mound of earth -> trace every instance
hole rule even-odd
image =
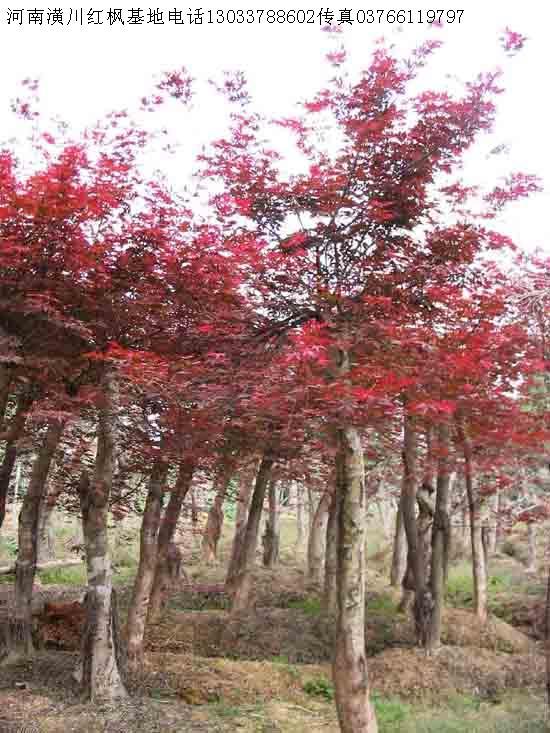
[[[458,646],[473,646],[485,649],[490,649],[517,654],[527,654],[531,651],[533,646],[532,642],[525,634],[499,618],[492,616],[485,625],[481,624],[472,612],[459,609],[446,609],[444,613],[442,641],[447,645]]]
[[[294,664],[322,663],[331,659],[334,630],[334,620],[309,614],[298,608],[261,608],[234,616],[222,611],[212,611],[181,613],[171,611],[164,614],[160,622],[147,628],[146,649],[157,652],[185,652],[207,657],[224,657],[253,660],[283,658]],[[442,642],[447,646],[473,647],[516,654],[530,654],[534,643],[520,631],[501,620],[493,617],[484,625],[480,624],[472,612],[456,609],[449,609],[444,612]],[[385,613],[369,613],[367,617],[367,655],[374,656],[390,648],[415,647],[413,621],[404,615],[386,611]]]
[[[275,657],[283,658],[292,663],[309,663],[329,660],[331,655],[330,642],[320,633],[316,619],[297,609],[264,608],[233,616],[226,613],[213,611],[184,613],[167,612],[158,624],[150,625],[146,634],[146,647],[149,651],[184,652],[210,657],[224,657],[253,660],[268,659]]]
[[[545,665],[543,656],[534,654],[510,654],[476,648],[446,646],[435,655],[427,656],[421,649],[390,649],[369,660],[369,676],[376,694],[389,697],[443,699],[452,693],[471,694],[497,702],[499,695],[507,690],[529,687],[542,687],[545,683]]]
[[[266,661],[239,661],[222,658],[203,658],[188,654],[159,653],[146,655],[145,672],[148,686],[152,684],[158,689],[169,691],[189,704],[198,705],[221,701],[228,704],[243,705],[276,699],[293,700],[300,703],[304,698],[303,685],[309,680],[321,677],[326,677],[329,672],[327,667],[312,665],[298,667],[291,665]]]

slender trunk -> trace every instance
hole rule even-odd
[[[303,485],[296,481],[294,483],[295,487],[296,505],[296,526],[297,532],[295,548],[296,559],[299,560],[303,554],[308,541],[308,526],[306,520],[306,509]]]
[[[127,641],[128,669],[134,675],[138,674],[142,668],[143,658],[143,644],[148,605],[155,574],[158,548],[158,537],[163,497],[168,466],[164,461],[158,460],[153,467],[150,478],[148,491],[143,515],[140,533],[140,557],[133,590],[132,600],[129,608],[127,626]]]
[[[392,536],[390,508],[389,504],[382,499],[376,501],[376,505],[384,537],[385,542],[389,542]],[[383,482],[381,482],[378,489],[378,495],[384,496],[385,487]]]
[[[500,497],[499,499],[500,492],[498,489],[494,495],[491,502],[491,509],[489,519],[489,526],[488,549],[489,555],[492,556],[497,552],[497,536],[498,518]]]
[[[314,493],[312,489],[309,486],[307,489],[307,510],[308,532],[308,537],[311,532],[315,514],[316,506],[315,502]]]
[[[17,445],[15,441],[7,444],[5,450],[4,455],[0,469],[0,529],[2,526],[5,518],[6,512],[7,497],[9,489],[10,480],[17,457]]]
[[[431,615],[426,644],[426,648],[429,653],[436,651],[441,645],[441,626],[444,597],[446,572],[445,568],[450,532],[449,504],[451,487],[451,476],[447,452],[449,445],[449,430],[447,425],[441,425],[439,429],[439,446],[440,456],[438,464],[435,511],[433,520],[431,540],[432,547],[431,562],[430,585],[433,602],[433,609]]]
[[[248,608],[252,580],[251,570],[254,563],[260,522],[266,490],[270,480],[275,459],[274,453],[266,449],[257,474],[245,532],[239,566],[236,571],[230,589],[233,593],[232,612],[238,612]]]
[[[338,555],[338,507],[337,505],[342,477],[338,476],[336,483],[336,490],[331,493],[331,498],[326,528],[325,559],[324,589],[322,603],[323,611],[330,616],[336,616],[338,604],[337,585]]]
[[[280,530],[280,507],[278,497],[278,483],[275,477],[270,480],[268,493],[269,513],[264,535],[262,541],[264,549],[263,556],[263,565],[268,568],[272,568],[279,562]]]
[[[13,623],[10,630],[10,655],[14,657],[30,656],[33,652],[31,600],[37,560],[37,543],[39,512],[52,459],[59,443],[65,425],[61,422],[52,422],[48,427],[44,442],[34,461],[30,480],[19,517],[18,542],[18,554],[16,564],[15,597],[15,609]]]
[[[528,550],[527,559],[527,565],[526,570],[530,573],[536,573],[537,569],[536,541],[537,539],[537,526],[535,522],[527,522],[528,543],[527,550]]]
[[[496,535],[495,539],[497,551],[503,540],[504,534],[504,525],[503,518],[506,508],[506,500],[504,492],[498,490],[497,495],[497,505],[496,528]]]
[[[37,557],[39,563],[47,562],[55,558],[55,537],[52,522],[57,500],[59,495],[59,491],[51,491],[45,494],[40,505],[38,524],[38,536]]]
[[[323,564],[325,553],[325,547],[327,516],[331,500],[331,491],[325,491],[322,495],[318,503],[314,516],[309,537],[308,548],[308,580],[314,583],[320,585],[323,579]]]
[[[116,440],[117,388],[115,378],[109,366],[105,366],[101,381],[102,389],[102,403],[99,409],[97,436],[97,450],[93,476],[90,483],[85,472],[81,478],[79,489],[86,554],[88,585],[85,601],[86,613],[86,624],[82,643],[81,682],[84,695],[92,701],[113,700],[127,695],[122,676],[121,654],[115,591],[112,586],[112,571],[107,532],[109,504],[113,481],[116,456]]]
[[[171,581],[171,577],[168,565],[168,558],[169,548],[173,540],[183,503],[191,487],[194,470],[194,465],[189,462],[181,462],[177,482],[172,492],[163,517],[158,534],[158,543],[157,558],[153,583],[150,595],[148,611],[148,622],[156,621],[160,615]]]
[[[484,556],[482,530],[481,501],[476,495],[473,478],[473,470],[472,449],[470,440],[463,425],[459,421],[459,433],[463,448],[464,458],[464,465],[470,527],[470,536],[472,555],[474,610],[480,622],[485,623],[488,615],[487,606],[487,570]]]
[[[546,600],[545,607],[545,644],[544,642],[545,650],[546,672],[546,696],[547,716],[550,716],[550,566],[549,566],[547,578]]]
[[[25,425],[27,415],[32,402],[32,398],[29,392],[25,392],[19,398],[15,414],[11,422],[9,429],[9,438],[6,442],[6,446],[2,463],[0,467],[0,529],[2,526],[5,518],[7,497],[11,477],[17,456],[17,441],[23,432]]]
[[[209,565],[214,565],[217,561],[217,553],[219,540],[221,535],[224,518],[223,505],[228,491],[233,470],[234,470],[234,461],[226,458],[223,466],[216,480],[216,492],[213,503],[208,514],[207,522],[202,537],[202,553],[203,561]]]
[[[4,366],[0,366],[0,429],[3,429],[7,405],[8,403],[12,378],[12,374],[10,369]]]
[[[416,508],[418,487],[417,482],[417,437],[413,418],[406,413],[404,420],[404,447],[403,452],[404,472],[401,503],[404,524],[406,533],[408,549],[408,566],[404,581],[404,587],[405,591],[411,592],[411,579],[414,587],[414,613],[417,642],[424,647],[426,643],[432,605],[431,595],[427,587],[427,570],[424,549],[425,536],[421,534],[425,527],[419,527],[416,517]]]
[[[400,503],[396,512],[395,525],[395,529],[393,545],[392,562],[390,578],[390,584],[394,587],[398,587],[402,584],[406,570],[407,564],[407,541],[403,518],[402,508]]]
[[[355,427],[346,427],[337,429],[339,469],[337,473],[341,478],[338,501],[338,561],[337,584],[338,609],[333,672],[336,705],[342,733],[377,733],[378,729],[374,709],[370,700],[367,670],[365,627],[365,569],[366,499],[363,453],[359,433]]]
[[[226,584],[227,588],[231,588],[241,565],[241,560],[246,529],[250,499],[254,486],[254,482],[257,471],[257,465],[255,461],[252,469],[241,478],[237,507],[235,531],[233,540],[230,560],[226,577]]]

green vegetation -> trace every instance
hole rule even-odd
[[[43,585],[62,585],[85,586],[87,582],[85,565],[83,564],[79,566],[53,568],[36,573],[40,581]]]
[[[331,703],[334,699],[334,689],[331,683],[325,677],[318,677],[308,681],[302,686],[305,693],[314,697],[319,697]]]
[[[320,615],[322,611],[320,598],[310,597],[305,599],[291,600],[288,604],[288,608],[300,610],[311,616],[316,616]]]

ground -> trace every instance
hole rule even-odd
[[[224,574],[224,564],[207,568],[198,561],[198,554],[190,549],[188,571],[196,590],[183,586],[173,597],[158,624],[148,628],[146,666],[142,678],[131,682],[131,697],[125,702],[107,708],[81,702],[72,674],[78,656],[70,634],[61,650],[50,643],[27,663],[0,667],[0,733],[58,733],[69,731],[108,733],[142,731],[146,733],[186,733],[240,731],[247,733],[301,733],[338,731],[330,672],[332,623],[321,615],[318,590],[307,583],[300,558],[295,557],[292,519],[284,521],[282,566],[275,572],[257,568],[254,609],[236,618],[228,618],[226,597],[216,589]],[[492,560],[491,607],[494,613],[487,627],[479,627],[470,611],[471,585],[467,564],[460,560],[451,571],[443,637],[445,646],[432,658],[414,647],[411,620],[396,612],[397,595],[386,584],[388,557],[381,538],[370,533],[367,632],[370,675],[381,733],[531,732],[546,730],[543,690],[545,680],[537,613],[544,594],[542,576],[526,576],[520,560],[503,554]],[[72,600],[82,594],[84,576],[81,567],[42,574],[36,598],[38,606],[43,600]],[[124,542],[116,541],[117,582],[123,613],[128,600],[136,558],[137,528],[128,526]],[[70,526],[60,521],[57,528],[58,552],[62,555]],[[224,532],[221,558],[226,560],[231,531],[229,522]],[[11,586],[0,585],[0,604],[9,605]],[[3,553],[10,554],[4,539]]]

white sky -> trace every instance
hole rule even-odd
[[[135,106],[137,100],[150,91],[155,74],[185,65],[198,81],[219,76],[223,69],[242,69],[248,77],[256,108],[270,116],[291,115],[294,102],[312,95],[330,72],[322,62],[330,41],[315,25],[284,24],[202,25],[86,26],[86,14],[89,8],[106,11],[111,7],[165,10],[197,8],[210,9],[321,9],[309,0],[262,2],[235,0],[192,5],[114,2],[80,5],[7,0],[0,9],[0,46],[4,63],[0,80],[0,139],[20,134],[9,115],[9,101],[18,91],[17,82],[26,77],[40,77],[44,113],[61,117],[76,127],[93,123],[109,110]],[[550,3],[532,0],[481,3],[468,0],[429,2],[380,0],[372,2],[323,5],[338,14],[340,8],[464,9],[461,25],[448,26],[441,34],[447,46],[437,54],[424,75],[426,88],[435,85],[449,73],[467,79],[479,71],[503,65],[506,93],[500,98],[495,135],[482,146],[485,151],[503,142],[510,146],[510,153],[488,159],[478,150],[466,168],[473,178],[492,180],[493,174],[516,170],[540,175],[547,190],[528,201],[514,204],[505,216],[501,227],[523,247],[550,250],[550,95],[547,77],[550,70]],[[169,164],[168,173],[177,186],[186,181],[194,153],[225,129],[219,105],[206,85],[199,88],[192,112],[171,106],[169,126],[182,148]],[[426,37],[427,25],[382,25],[354,25],[344,35],[355,68],[367,65],[372,39],[384,35],[403,48]],[[66,12],[83,7],[84,26],[32,26],[7,25],[7,8],[42,9],[60,7]],[[497,40],[506,25],[530,38],[521,54],[506,60]]]

